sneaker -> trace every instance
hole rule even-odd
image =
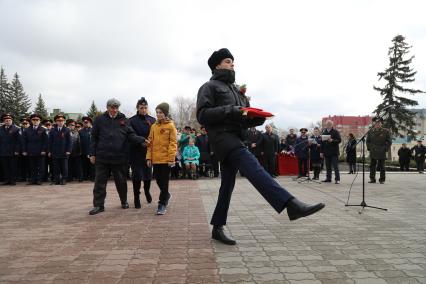
[[[155,214],[159,215],[163,215],[165,214],[167,210],[165,205],[161,204],[159,204],[158,206],[157,213]]]
[[[340,184],[340,182],[341,181],[337,180],[336,179],[335,184]]]

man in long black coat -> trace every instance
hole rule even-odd
[[[411,156],[411,149],[407,147],[407,143],[403,143],[401,147],[398,151],[399,162],[401,171],[409,171],[409,167]]]
[[[212,78],[199,88],[197,100],[197,118],[200,124],[205,126],[209,135],[210,145],[221,162],[222,168],[221,183],[218,200],[211,221],[213,226],[212,238],[229,245],[236,245],[235,241],[226,236],[223,227],[226,223],[230,201],[235,182],[236,174],[238,170],[242,173],[278,213],[282,212],[286,207],[290,220],[293,220],[310,215],[322,209],[325,204],[308,205],[299,201],[277,183],[261,166],[256,158],[248,150],[242,141],[246,136],[247,128],[264,124],[265,118],[251,118],[243,115],[241,108],[248,106],[248,101],[242,97],[235,85],[234,58],[228,49],[220,49],[212,54],[208,61],[208,65],[212,71]]]
[[[3,114],[1,117],[1,121],[4,122],[4,125],[0,127],[0,158],[1,166],[3,170],[4,174],[4,185],[16,185],[17,163],[17,158],[19,154],[21,145],[21,137],[19,129],[16,125],[13,124],[13,116],[9,114]]]
[[[269,125],[265,125],[265,133],[262,134],[262,139],[260,147],[261,149],[261,153],[263,157],[263,165],[265,169],[272,177],[276,177],[276,159],[278,155],[279,151],[279,136],[272,132],[272,127]]]
[[[412,148],[412,152],[415,162],[416,162],[417,170],[419,173],[423,174],[424,170],[424,164],[425,160],[426,148],[422,143],[422,141],[420,138],[417,142],[417,145]]]
[[[29,185],[41,185],[42,178],[44,171],[44,165],[47,152],[48,148],[48,136],[46,132],[46,129],[41,126],[40,123],[42,117],[37,114],[30,115],[31,125],[27,130],[23,132],[23,145],[22,143],[23,151],[22,155],[30,157],[29,158],[31,176],[30,180]]]

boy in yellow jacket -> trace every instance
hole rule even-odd
[[[160,193],[158,205],[157,215],[163,215],[166,213],[166,209],[171,196],[168,190],[169,182],[170,167],[175,166],[175,158],[177,150],[177,133],[176,128],[172,120],[168,117],[169,113],[169,105],[166,103],[161,103],[156,108],[157,121],[152,125],[148,139],[149,143],[147,147],[147,153],[146,158],[148,167],[153,166],[154,176],[156,180],[157,184],[160,189]]]

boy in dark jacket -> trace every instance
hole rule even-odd
[[[71,139],[70,130],[64,125],[65,121],[65,115],[59,114],[54,117],[54,119],[56,126],[50,130],[49,135],[49,155],[52,159],[54,176],[54,182],[57,186],[58,184],[65,185],[68,177],[68,158],[71,153],[72,149],[72,143]]]
[[[265,118],[253,118],[244,116],[241,107],[248,107],[248,101],[243,97],[235,86],[234,58],[228,49],[220,49],[212,54],[208,61],[209,66],[213,75],[210,80],[199,88],[197,100],[197,118],[200,124],[205,126],[209,135],[210,146],[221,162],[222,167],[221,183],[218,200],[210,223],[213,225],[212,238],[229,245],[236,245],[235,241],[226,236],[223,227],[226,223],[230,201],[235,182],[236,174],[238,170],[248,179],[277,212],[282,212],[286,207],[290,220],[293,220],[310,215],[322,209],[325,204],[308,205],[299,201],[277,183],[261,166],[258,161],[248,150],[242,141],[246,135],[247,128],[261,125],[265,122]]]

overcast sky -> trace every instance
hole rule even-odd
[[[252,97],[252,106],[265,109],[277,115],[273,121],[282,128],[307,126],[327,115],[368,115],[382,99],[373,88],[374,84],[382,86],[384,82],[378,80],[377,73],[388,66],[387,52],[395,35],[402,34],[413,47],[410,54],[415,55],[412,67],[418,72],[413,87],[426,90],[426,1],[376,1],[372,0],[300,1],[161,1],[52,0],[48,1],[0,0],[0,62],[9,78],[18,71],[25,89],[34,103],[40,92],[49,109],[60,108],[66,112],[87,112],[92,100],[103,109],[108,98],[115,97],[121,100],[124,113],[134,113],[136,100],[144,95],[152,108],[162,101],[172,102],[177,95],[195,99],[199,87],[211,76],[206,61],[213,51],[223,47],[228,47],[235,57],[237,83],[246,83],[248,87],[247,95]],[[420,108],[426,108],[426,94],[416,96]]]

